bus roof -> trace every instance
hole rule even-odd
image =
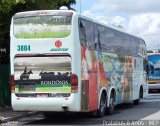
[[[129,33],[125,31],[124,30],[117,27],[113,25],[107,24],[106,23],[97,21],[91,18],[89,18],[80,14],[79,13],[80,17],[81,17],[88,20],[92,21],[100,25],[102,25],[117,31],[121,32],[125,34],[128,34],[129,35],[137,38],[143,40],[144,43],[146,45],[145,41],[144,41],[145,40],[140,37],[131,33]]]
[[[97,21],[91,18],[89,18],[85,16],[84,16],[80,13],[73,10],[34,10],[36,11],[31,11],[19,12],[17,13],[12,17],[17,18],[29,16],[33,16],[44,15],[54,15],[52,14],[57,15],[64,13],[64,14],[69,16],[70,15],[77,14],[79,18],[80,17],[81,17],[85,19],[89,20],[98,24],[101,25],[105,26],[117,31],[121,32],[125,34],[128,34],[129,35],[137,38],[143,40],[143,43],[146,45],[145,41],[140,37],[124,31],[124,30],[112,25],[108,24],[106,24],[102,22]]]
[[[47,15],[54,15],[52,14],[57,15],[64,13],[65,15],[69,15],[67,16],[74,14],[72,13],[77,13],[75,11],[71,10],[34,10],[36,11],[31,11],[19,12],[17,13],[12,17],[17,18],[30,16],[34,16]]]

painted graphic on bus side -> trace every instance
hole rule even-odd
[[[96,87],[98,86],[93,86],[99,84],[98,87],[99,91],[103,87],[111,86],[115,86],[117,91],[116,92],[116,97],[117,103],[121,103],[125,101],[127,101],[126,102],[131,100],[131,96],[132,92],[131,93],[132,75],[132,57],[130,56],[124,56],[111,53],[101,52],[97,52],[90,50],[87,49],[83,47],[81,48],[82,52],[82,80],[89,80],[89,88],[96,91]],[[94,92],[91,94],[89,94],[90,99],[92,99],[94,94],[97,94]]]

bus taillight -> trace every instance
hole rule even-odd
[[[72,93],[74,93],[78,92],[78,78],[76,74],[72,74],[71,77],[71,87]]]
[[[15,91],[15,86],[14,79],[14,75],[11,75],[10,78],[11,91],[13,94]]]

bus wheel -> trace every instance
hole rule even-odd
[[[140,91],[140,98],[143,98],[143,88],[141,86]]]
[[[112,115],[114,113],[115,107],[115,97],[114,92],[112,92],[110,98],[109,103],[109,107],[107,109],[107,113],[108,115]]]
[[[141,99],[135,99],[137,100],[133,100],[133,104],[136,105],[138,105],[140,100]]]
[[[100,105],[98,110],[97,111],[97,117],[101,118],[105,115],[106,109],[106,98],[104,94],[102,93],[100,101]]]

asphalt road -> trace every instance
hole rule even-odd
[[[105,125],[106,122],[112,121],[116,120],[115,121],[121,120],[123,121],[130,120],[128,121],[137,120],[160,120],[160,94],[156,93],[151,93],[153,94],[149,94],[149,96],[141,101],[139,105],[126,104],[120,105],[116,108],[116,110],[115,114],[111,115],[106,115],[105,117],[101,118],[97,118],[89,116],[86,114],[79,114],[61,115],[54,115],[52,119],[45,119],[43,115],[42,114],[38,114],[38,115],[20,119],[13,122],[8,122],[22,125]]]

